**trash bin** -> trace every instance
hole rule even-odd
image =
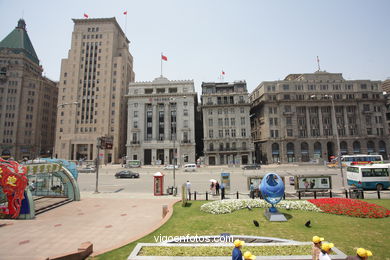
[[[177,187],[172,187],[173,189],[173,196],[176,196],[177,194]]]
[[[167,194],[172,195],[173,193],[173,187],[168,187],[167,190]]]

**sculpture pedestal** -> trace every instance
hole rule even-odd
[[[275,212],[270,212],[269,209],[265,209],[265,210],[264,214],[267,219],[272,222],[282,222],[287,221],[286,217],[281,213],[277,211]]]

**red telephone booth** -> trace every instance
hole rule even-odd
[[[163,187],[164,175],[160,172],[156,172],[158,173],[154,174],[154,194],[155,196],[159,196],[163,195]]]

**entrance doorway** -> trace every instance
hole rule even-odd
[[[327,145],[327,158],[330,163],[331,159],[331,156],[336,156],[335,154],[334,147],[334,143],[332,142],[328,142]]]
[[[159,162],[158,163],[158,164],[163,165],[164,163],[164,149],[157,149],[157,152],[156,157]]]
[[[145,149],[144,152],[144,165],[151,165],[151,149]]]

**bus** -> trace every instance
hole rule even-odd
[[[343,167],[353,165],[362,165],[372,163],[378,164],[379,163],[383,163],[383,159],[382,155],[343,155],[341,158],[341,162]],[[335,160],[337,163],[337,158]]]
[[[390,187],[390,179],[389,175],[390,169],[390,164],[373,164],[369,165],[359,165],[351,166],[347,167],[347,184],[353,186],[367,190],[375,190],[373,189],[379,190],[386,189]]]

